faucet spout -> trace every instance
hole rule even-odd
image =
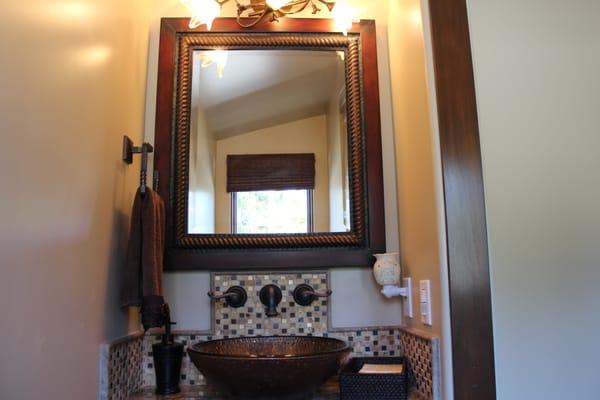
[[[275,317],[279,315],[277,308],[282,299],[282,293],[279,287],[272,284],[264,286],[260,291],[259,296],[262,304],[266,306],[266,317]]]

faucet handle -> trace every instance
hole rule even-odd
[[[312,304],[317,298],[326,298],[332,295],[332,290],[328,290],[324,292],[316,292],[313,287],[307,284],[299,284],[294,290],[293,295],[295,302],[299,305],[304,306],[308,306]]]
[[[214,300],[219,300],[224,299],[229,306],[233,308],[239,308],[245,305],[247,299],[247,295],[246,290],[239,286],[232,286],[225,293],[219,294],[214,293],[216,292],[211,291],[207,293],[210,298]]]

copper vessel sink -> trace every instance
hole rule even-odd
[[[336,339],[319,337],[277,336],[273,337],[248,337],[210,341],[193,345],[188,350],[191,359],[202,374],[211,383],[223,388],[238,398],[303,398],[308,393],[314,391],[329,378],[337,374],[348,360],[351,350],[345,342]]]

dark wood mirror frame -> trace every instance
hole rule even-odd
[[[372,254],[385,251],[384,198],[375,22],[363,21],[353,25],[347,36],[335,31],[331,20],[315,19],[287,18],[276,23],[262,22],[250,29],[241,28],[233,17],[216,19],[210,33],[203,28],[189,29],[187,18],[163,18],[161,23],[155,139],[155,176],[160,177],[157,190],[165,200],[167,208],[167,228],[165,270],[182,270],[315,268],[345,266],[366,266],[372,262]],[[290,49],[345,51],[351,205],[351,232],[326,233],[249,235],[223,234],[191,234],[187,233],[190,99],[191,82],[191,57],[193,49]]]

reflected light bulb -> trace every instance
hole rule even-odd
[[[225,50],[213,50],[204,52],[200,55],[201,63],[201,67],[206,68],[213,64],[217,64],[217,72],[220,79],[224,76],[224,72],[227,62],[228,56],[228,52]]]
[[[214,20],[220,13],[220,6],[215,0],[181,0],[181,2],[192,14],[189,24],[190,29],[193,29],[203,24],[206,24],[208,30],[211,30],[212,24]]]
[[[352,29],[352,23],[358,20],[358,10],[345,3],[339,3],[335,5],[332,11],[332,16],[334,19],[336,30],[342,31],[344,35],[347,35],[348,30]]]
[[[274,10],[277,10],[283,7],[288,3],[289,3],[289,0],[267,0],[266,2],[268,6]]]

